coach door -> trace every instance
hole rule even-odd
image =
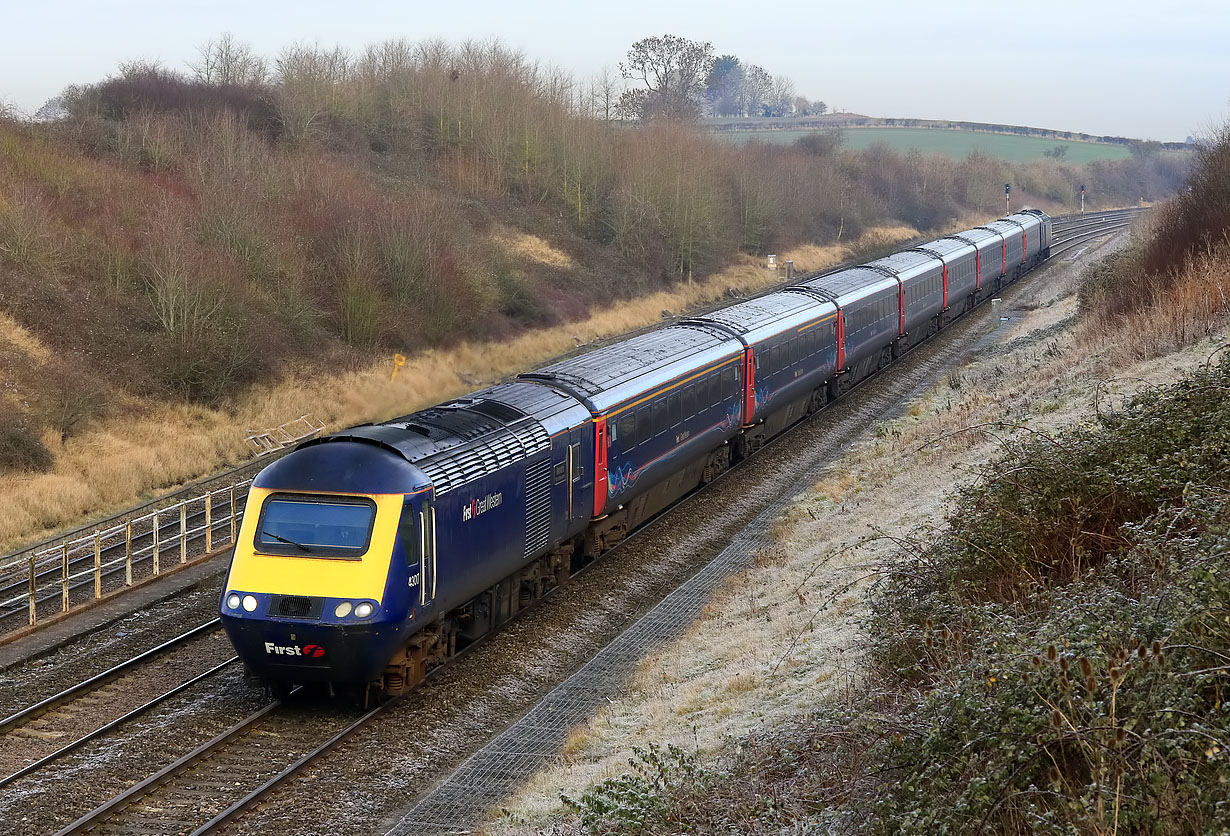
[[[569,520],[583,519],[587,517],[589,510],[585,501],[585,492],[583,488],[586,474],[585,459],[582,448],[583,431],[580,426],[569,431],[567,454],[568,503],[567,514]]]

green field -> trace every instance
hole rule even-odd
[[[940,129],[873,127],[855,127],[843,129],[845,147],[860,151],[878,143],[903,152],[913,148],[925,153],[939,153],[958,158],[964,157],[974,150],[980,150],[990,155],[1013,162],[1021,162],[1045,159],[1044,153],[1060,144],[1069,147],[1063,162],[1081,164],[1096,160],[1109,160],[1126,158],[1131,154],[1125,146],[1050,138]],[[791,143],[813,131],[805,130],[761,130],[747,131],[716,132],[716,136],[727,141],[743,143],[753,139],[775,143]]]

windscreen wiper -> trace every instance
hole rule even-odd
[[[310,553],[310,549],[303,544],[289,539],[272,532],[262,530],[261,535],[271,537],[281,542],[298,547],[300,549],[305,553]]]

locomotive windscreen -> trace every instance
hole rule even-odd
[[[376,508],[371,500],[361,498],[341,499],[334,497],[303,497],[275,494],[267,499],[262,509],[255,540],[255,550],[269,554],[315,557],[357,558],[368,549]]]

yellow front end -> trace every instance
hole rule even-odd
[[[249,492],[246,510],[236,545],[226,588],[245,592],[316,597],[334,599],[365,599],[383,602],[398,525],[405,498],[403,494],[377,495],[335,494],[340,497],[361,496],[377,504],[369,548],[356,559],[320,558],[309,555],[277,555],[260,553],[255,550],[256,528],[261,518],[261,509],[267,497],[275,493],[284,496],[290,492],[253,488]],[[316,497],[330,494],[313,493]]]

